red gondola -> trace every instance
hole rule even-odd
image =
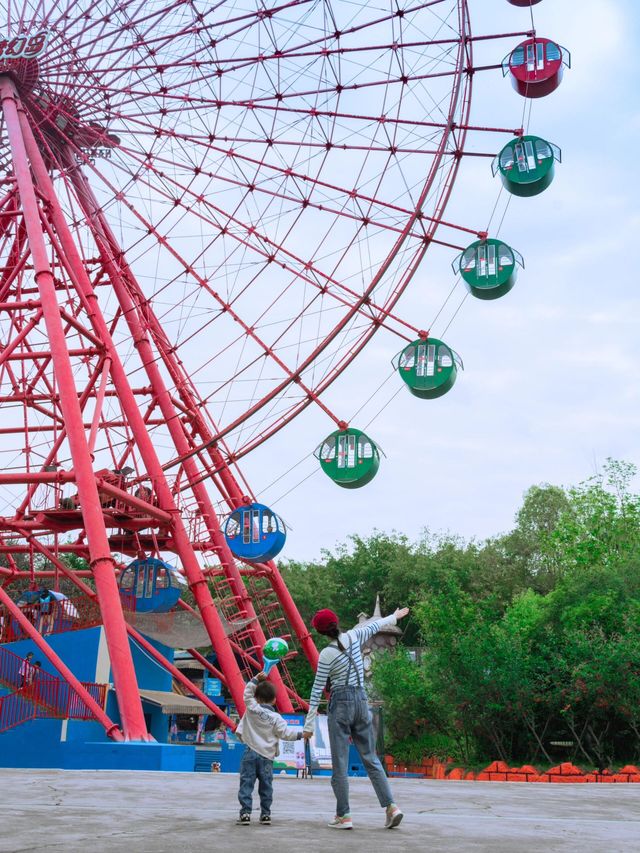
[[[543,97],[551,93],[559,86],[562,79],[564,66],[570,67],[570,52],[550,39],[536,37],[527,40],[518,45],[503,61],[502,66],[504,75],[510,74],[513,86],[520,95],[529,98]]]

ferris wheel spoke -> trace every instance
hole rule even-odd
[[[336,191],[351,200],[363,201],[372,206],[375,205],[381,209],[387,209],[403,215],[409,215],[413,212],[408,208],[403,208],[380,199],[375,196],[370,196],[313,178],[301,173],[296,173],[287,169],[286,177],[298,179],[309,184]],[[279,197],[285,201],[302,204],[306,206],[311,205],[321,209],[320,203],[313,203],[301,193],[299,198],[253,184],[245,177],[244,181],[220,176],[210,172],[209,177],[217,180],[248,189],[249,191]],[[245,162],[253,166],[256,170],[265,169],[281,175],[281,170],[277,167],[256,159],[241,155],[237,155],[233,151],[233,160],[238,163]],[[157,156],[153,159],[157,162],[154,171],[159,172],[159,166],[166,162],[163,157]],[[353,216],[347,212],[335,208],[329,210],[330,214]],[[379,227],[394,227],[382,222],[373,222]],[[221,156],[228,155],[223,149],[217,148]],[[176,188],[183,189],[181,185],[174,181]],[[167,174],[161,172],[164,181]],[[384,169],[380,169],[378,173],[383,174]],[[195,172],[201,171],[196,167]],[[147,162],[146,168],[150,167]]]
[[[458,39],[450,39],[426,40],[409,42],[395,41],[384,43],[354,47],[343,47],[339,43],[332,47],[320,47],[316,50],[304,50],[299,46],[286,50],[279,50],[271,54],[261,54],[243,57],[217,58],[216,62],[222,69],[224,73],[235,72],[254,67],[257,62],[263,65],[267,74],[269,63],[281,63],[285,60],[300,59],[314,59],[321,58],[325,61],[334,57],[341,58],[364,54],[363,64],[358,67],[363,71],[366,67],[366,55],[372,53],[388,52],[396,53],[411,50],[423,49],[434,46],[457,45]],[[304,45],[306,47],[325,44],[327,38],[323,37]],[[393,20],[394,16],[389,16],[386,20]],[[188,63],[181,63],[185,68]],[[434,56],[433,62],[437,61]]]
[[[78,22],[83,21],[74,29],[79,49],[88,54],[93,62],[98,58],[108,55],[124,57],[128,53],[141,47],[153,50],[159,45],[169,44],[185,33],[179,29],[171,28],[157,36],[153,35],[153,24],[161,23],[163,19],[170,20],[173,12],[185,5],[181,0],[174,0],[160,7],[154,12],[147,12],[148,4],[142,0],[124,0],[117,5],[115,23],[111,14],[104,14],[104,6],[101,0],[91,0],[87,9],[74,2],[69,3],[69,9],[75,9],[78,14],[74,20],[69,12],[59,17],[63,20],[70,19],[66,27],[72,27]],[[132,45],[122,38],[122,32],[133,32],[137,40]],[[143,14],[140,18],[132,18],[129,13],[134,6]],[[147,33],[134,32],[143,23],[148,24]],[[57,55],[53,52],[52,59],[61,58],[62,46]],[[95,48],[104,42],[109,43],[100,50]],[[193,25],[192,21],[187,28],[188,33]],[[47,22],[51,21],[52,15],[48,16]],[[97,14],[92,18],[92,12]],[[116,19],[119,13],[120,20]]]
[[[290,168],[285,169],[275,164],[244,154],[240,151],[225,149],[219,146],[208,144],[203,139],[196,137],[189,138],[197,146],[206,146],[207,150],[239,164],[245,163],[261,171],[269,172],[276,177],[283,177],[338,192],[347,197],[404,215],[412,212],[410,208],[403,207],[383,198],[366,194],[361,191],[334,184]],[[299,150],[308,147],[318,149],[325,147],[317,143],[301,144],[293,140],[282,144],[294,146]],[[209,171],[205,176],[218,181],[233,183],[233,179]],[[389,151],[393,146],[377,149],[386,156],[390,154],[415,153],[414,151],[395,150]],[[257,192],[274,192],[255,186],[245,179],[245,182],[235,181],[240,186],[250,187]],[[304,194],[300,191],[299,198],[289,196],[288,200],[305,202]],[[172,161],[156,155],[153,159],[161,163],[166,162],[168,166]],[[424,150],[419,154],[432,156],[438,152],[434,151]],[[371,150],[361,146],[351,146],[351,150]],[[380,178],[384,173],[384,164],[377,171]],[[272,140],[267,139],[263,141],[270,147],[275,144]],[[334,146],[343,150],[348,150],[350,146]],[[135,151],[128,151],[131,156],[136,157]],[[244,140],[232,139],[229,141],[248,141]],[[171,132],[167,131],[166,136],[172,136]],[[157,135],[162,136],[164,132],[160,131]]]
[[[246,325],[240,316],[234,311],[229,303],[225,303],[214,290],[213,292],[207,282],[200,279],[199,283],[203,287],[215,298],[230,316],[242,327],[244,331],[271,359],[282,371],[285,375],[285,385],[293,382],[299,386],[303,391],[314,398],[313,392],[305,387],[305,385],[301,378],[300,370],[295,371],[288,367],[284,361],[266,344],[260,338],[253,329]],[[171,248],[170,253],[190,270],[192,268],[185,262],[175,250]],[[325,406],[318,400],[316,402],[329,413]]]
[[[88,174],[101,210],[123,236],[121,249],[138,278],[145,297],[192,376],[207,382],[207,369],[216,370],[219,380],[205,386],[216,424],[212,432],[218,442],[230,441],[230,456],[272,433],[322,395],[380,327],[406,340],[419,330],[393,310],[429,244],[457,245],[455,234],[479,232],[444,219],[443,204],[461,153],[455,129],[465,122],[464,103],[453,95],[465,86],[465,7],[463,0],[406,3],[406,7],[283,1],[270,7],[123,0],[116,5],[83,0],[49,6],[50,48],[41,58],[38,95],[27,105],[77,233],[83,263],[94,278],[112,318],[112,329],[126,349],[127,374],[132,378],[142,375],[134,347],[128,345],[124,313],[112,294],[96,248],[82,239],[84,221],[62,151],[72,151],[77,168]],[[169,366],[168,344],[158,337],[156,359]],[[197,343],[206,334],[214,342],[204,353]],[[171,394],[179,387],[179,376],[172,372]],[[144,302],[136,296],[137,311],[144,317]],[[42,13],[44,4],[27,6]]]
[[[320,396],[333,382],[346,366],[361,350],[375,331],[375,327],[369,326],[349,351],[347,355],[343,354],[339,362],[330,373],[326,375],[321,383],[315,384],[313,394],[307,394],[296,404],[281,415],[277,426],[272,426],[260,433],[259,437],[244,447],[235,449],[231,458],[236,461],[253,451],[257,446],[277,432],[281,427],[283,423],[287,423],[295,417],[313,402],[319,402]],[[261,400],[248,408],[244,415],[222,429],[213,437],[212,441],[218,442],[230,435],[254,414],[262,409],[283,389],[281,385]],[[166,466],[169,467],[176,462],[171,462]],[[309,362],[315,365],[315,360]]]
[[[249,242],[231,231],[221,223],[243,225],[240,219],[221,208],[207,204],[206,209],[211,210],[217,218],[205,217],[205,221],[231,237],[238,240],[247,247],[252,248],[262,256],[264,260],[270,261],[277,260],[268,250],[277,250],[300,266],[304,260],[285,250],[273,241],[265,234],[259,234],[255,228],[250,229],[252,233],[260,239],[261,248]],[[142,223],[146,229],[156,230],[156,224],[145,219],[138,210],[132,211]],[[402,230],[397,227],[379,223],[374,221],[369,224],[397,233]],[[194,192],[180,186],[185,196],[192,196],[192,201],[198,200]],[[338,210],[329,209],[329,214],[343,215],[351,219],[357,218]],[[164,190],[161,194],[174,203],[176,199]],[[311,268],[314,273],[324,278],[324,275],[321,270]],[[410,215],[412,211],[406,210],[399,210],[404,215]],[[181,262],[187,268],[189,263],[180,257]],[[188,203],[179,203],[178,207],[188,207]],[[167,240],[159,235],[160,242],[164,244]],[[420,231],[416,236],[422,239],[423,235]],[[266,195],[271,195],[271,191],[265,190]],[[285,200],[298,201],[292,197]],[[139,176],[138,181],[145,179]],[[340,284],[334,280],[332,284]],[[256,187],[255,192],[261,192]],[[239,182],[229,182],[239,184]],[[305,203],[305,207],[310,205]]]
[[[357,121],[367,126],[377,123],[381,125],[407,127],[417,132],[424,128],[431,128],[437,130],[445,129],[449,124],[445,121],[431,121],[415,118],[408,118],[401,116],[395,117],[388,114],[349,113],[338,110],[321,110],[313,107],[301,106],[264,105],[256,106],[248,101],[244,106],[254,114],[265,113],[275,113],[280,117],[288,113],[291,117],[290,127],[297,127],[301,118],[329,118],[333,120]],[[466,129],[479,132],[502,133],[509,135],[516,135],[521,128],[491,127],[475,125],[468,125]],[[217,107],[231,106],[231,102],[217,102]],[[194,141],[198,142],[197,136]]]
[[[266,195],[272,199],[296,205],[304,209],[309,207],[318,211],[328,217],[341,217],[363,225],[398,234],[403,232],[403,226],[377,219],[374,212],[367,214],[361,210],[356,213],[319,201],[313,201],[309,196],[301,198],[287,193],[280,192],[264,187],[257,186],[251,182],[217,176],[217,183],[226,183],[233,187],[237,187],[257,195]],[[372,198],[360,197],[341,188],[332,187],[342,193],[345,198],[344,204],[362,201],[366,201],[371,212],[374,206],[398,213],[408,217],[414,213],[410,209],[402,210],[393,205],[384,205]],[[185,198],[190,195],[196,195],[187,188],[181,185],[174,185],[181,190],[181,198]],[[221,208],[217,211],[226,222],[230,222],[233,216],[225,212]],[[268,206],[262,210],[261,220],[266,223],[269,221]],[[419,228],[416,232],[409,232],[409,236],[421,239],[424,234]],[[308,182],[312,186],[322,186],[322,182],[313,180]],[[178,201],[177,206],[184,207],[188,206],[188,201]],[[220,223],[215,221],[215,227],[220,227]],[[274,214],[275,219],[279,219],[279,214]],[[274,255],[271,260],[278,260]]]
[[[274,91],[257,96],[248,103],[242,99],[224,98],[226,99],[204,98],[196,96],[162,93],[163,98],[169,103],[191,108],[210,106],[224,106],[239,109],[270,108],[277,109],[279,105],[288,101],[327,97],[344,94],[350,94],[359,90],[382,88],[397,93],[410,83],[415,84],[419,82],[452,77],[459,73],[452,63],[452,69],[445,71],[412,75],[402,75],[394,79],[388,80],[382,77],[372,80],[312,88],[289,90],[285,92]],[[130,87],[127,92],[129,102],[141,104],[140,113],[133,113],[131,117],[143,117],[145,112],[142,106],[145,100],[152,97],[146,89]]]
[[[185,82],[185,85],[191,86],[203,81],[205,78],[194,78],[191,74]],[[113,77],[113,63],[110,63],[109,69],[105,68],[103,69],[98,67],[94,68],[94,73],[100,73],[101,77],[103,72],[111,71]],[[155,65],[150,65],[148,69],[150,75],[157,75],[158,67],[162,69],[165,67],[157,64]],[[190,62],[183,62],[180,67],[188,68],[191,69],[194,64],[199,65],[205,64],[201,62],[196,62],[195,60]],[[384,50],[387,46],[384,44],[377,46],[377,51]],[[171,67],[173,71],[176,71],[179,65],[175,61]],[[142,97],[144,92],[140,93],[133,93]],[[130,45],[119,49],[130,49]],[[416,43],[417,44],[422,44],[423,46],[429,42]],[[100,56],[100,53],[96,51],[96,58]],[[142,70],[139,65],[137,68],[138,72]],[[402,45],[395,49],[402,49],[403,45]],[[179,97],[184,99],[185,95],[181,95]],[[432,61],[437,61],[439,57],[437,57]],[[127,63],[122,64],[127,68]],[[191,103],[198,103],[192,100]],[[387,81],[381,81],[386,84]],[[291,92],[287,95],[290,96]],[[367,24],[368,26],[373,24]]]
[[[265,20],[264,12],[260,10],[222,19],[208,20],[221,8],[230,4],[222,3],[215,5],[199,17],[203,19],[195,24],[193,19],[185,19],[185,24],[176,28],[168,25],[166,31],[155,35],[158,28],[154,25],[165,20],[172,20],[171,13],[184,8],[184,0],[176,0],[168,6],[160,6],[156,12],[149,12],[139,18],[131,17],[127,14],[126,21],[122,24],[124,31],[136,31],[143,23],[148,27],[146,32],[136,32],[136,41],[133,45],[119,42],[117,38],[112,38],[111,43],[100,51],[95,52],[94,57],[110,59],[109,69],[118,66],[118,58],[126,68],[125,60],[128,53],[143,47],[147,55],[155,56],[165,48],[171,48],[178,40],[194,36],[198,39],[198,44],[194,46],[192,53],[181,53],[180,58],[172,57],[170,67],[174,70],[193,67],[194,63],[198,64],[202,62],[202,50],[227,39],[236,39],[248,30],[254,28]],[[286,10],[313,2],[313,0],[294,0],[268,11],[270,17]],[[95,48],[104,39],[104,35],[97,33],[81,45],[84,50]],[[120,3],[118,10],[129,13],[129,7],[136,5],[145,11],[147,3]],[[235,28],[213,39],[208,35],[212,31],[218,34],[221,26]],[[158,66],[164,67],[164,62],[158,62],[153,70],[158,73]],[[208,36],[207,41],[203,41],[203,34]],[[96,25],[104,19],[98,18]],[[89,24],[87,32],[92,28]]]

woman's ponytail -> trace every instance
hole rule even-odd
[[[328,627],[323,633],[327,636],[337,641],[338,648],[342,651],[346,651],[345,647],[344,647],[339,638],[341,633],[338,624],[333,624]]]

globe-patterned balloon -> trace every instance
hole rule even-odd
[[[265,660],[270,660],[279,661],[288,653],[289,649],[287,642],[283,639],[279,637],[268,639],[263,648],[263,656]]]

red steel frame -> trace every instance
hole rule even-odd
[[[59,311],[52,271],[48,260],[47,249],[18,113],[19,101],[12,81],[6,76],[0,79],[0,96],[12,152],[16,181],[20,193],[26,231],[34,264],[34,276],[38,289],[60,392],[60,403],[64,416],[73,462],[76,483],[83,506],[83,519],[87,535],[91,566],[104,618],[105,630],[125,737],[134,740],[148,738],[117,589],[114,564],[100,508],[100,502],[91,462],[91,456],[82,425],[83,420]]]
[[[343,423],[320,397],[363,349],[378,329],[392,321],[403,336],[420,331],[392,313],[432,242],[454,245],[434,238],[440,225],[474,235],[483,233],[442,219],[457,175],[469,130],[504,132],[502,128],[480,128],[469,124],[474,67],[467,0],[458,0],[458,39],[443,39],[432,44],[458,44],[453,69],[428,76],[452,76],[447,121],[420,123],[442,131],[413,209],[399,212],[407,214],[391,248],[361,293],[307,264],[301,279],[324,294],[330,283],[330,296],[348,309],[325,337],[292,369],[208,282],[191,270],[198,283],[285,376],[242,414],[218,429],[207,416],[205,404],[132,268],[90,184],[77,144],[58,127],[53,137],[44,133],[23,107],[13,76],[0,72],[0,100],[14,169],[7,193],[0,201],[0,240],[14,231],[6,268],[0,275],[0,310],[10,312],[34,311],[26,323],[22,322],[0,354],[0,366],[46,358],[52,363],[54,380],[46,378],[44,364],[37,375],[51,390],[36,399],[31,388],[0,399],[0,403],[20,401],[49,416],[57,404],[62,415],[41,426],[25,425],[25,453],[33,433],[52,431],[55,437],[40,469],[0,474],[0,485],[23,484],[27,492],[13,518],[0,519],[0,550],[10,565],[0,568],[0,601],[89,706],[90,697],[3,589],[25,574],[16,564],[18,555],[29,555],[31,581],[64,575],[100,605],[123,732],[98,708],[91,708],[113,739],[148,740],[129,644],[130,636],[207,705],[227,726],[234,724],[125,621],[116,580],[119,568],[111,552],[144,553],[138,531],[152,530],[145,538],[157,549],[176,553],[219,662],[215,668],[193,649],[193,655],[225,682],[240,713],[243,709],[244,674],[261,666],[260,650],[267,637],[258,610],[242,578],[247,573],[267,580],[302,651],[315,668],[317,649],[274,562],[240,568],[229,549],[205,481],[213,480],[228,511],[253,498],[235,465],[238,459],[255,449],[313,402],[341,427]],[[94,470],[94,452],[107,401],[116,398],[123,414],[108,424],[126,431],[129,445],[118,455],[122,466],[136,454],[136,483],[151,482],[153,501],[138,497]],[[114,340],[112,325],[103,316],[97,286],[107,280],[135,348],[148,385],[133,388]],[[237,450],[229,451],[226,437],[288,389],[302,390],[304,396]],[[66,187],[83,215],[101,273],[93,280],[51,175],[51,163],[66,174]],[[58,489],[65,483],[75,484],[80,511],[76,520],[27,512],[35,490],[48,483]],[[368,318],[367,327],[314,387],[305,383],[303,375],[358,316]],[[220,578],[230,592],[238,618],[248,621],[245,645],[227,636],[209,584]],[[421,227],[422,245],[379,304],[373,298],[396,256]],[[138,518],[120,549],[113,548],[107,529],[118,526],[102,505],[105,494]],[[178,500],[185,489],[193,495],[205,536],[190,536]],[[152,423],[166,426],[175,456],[162,464],[148,430]],[[305,705],[275,669],[272,675],[281,712]],[[99,357],[84,386],[77,383],[71,359]],[[36,352],[28,346],[29,335],[44,321],[50,350]],[[37,299],[12,288],[31,263]],[[46,545],[39,536],[80,529],[76,542]],[[88,559],[90,572],[72,570],[59,556],[68,552]],[[304,261],[278,245],[282,269],[297,270]],[[60,303],[59,269],[75,299],[73,310]],[[212,552],[220,566],[203,571],[195,552]],[[65,442],[71,453],[71,469],[59,470],[57,455]],[[339,189],[323,179],[298,176],[318,189]],[[438,177],[439,182],[430,217],[421,213]],[[83,346],[68,347],[66,336],[70,331],[82,337]],[[45,558],[53,569],[34,569],[34,554]],[[92,420],[85,425],[85,407],[90,399],[95,404]],[[353,195],[366,206],[377,200],[354,190]],[[131,209],[142,225],[154,231],[141,212]],[[167,245],[170,255],[187,266],[177,249]],[[173,486],[166,471],[180,470]],[[271,240],[261,234],[266,258]],[[245,163],[273,168],[245,156]],[[431,0],[415,8],[435,6],[442,0]],[[148,409],[141,411],[139,397],[144,397]],[[82,579],[93,578],[95,590]],[[322,288],[310,273],[326,282]],[[325,55],[320,49],[304,55]]]
[[[90,309],[91,331],[108,356],[110,375],[156,492],[159,509],[146,506],[147,512],[169,523],[175,547],[236,707],[242,712],[244,682],[203,573],[198,562],[106,324],[96,306],[97,300],[59,203],[41,153],[10,77],[0,77],[0,95],[15,168],[16,181],[23,209],[26,234],[36,269],[35,274],[49,338],[68,440],[72,448],[73,472],[65,476],[0,475],[0,483],[21,483],[72,480],[77,485],[88,546],[87,552],[103,619],[124,734],[126,740],[148,739],[127,638],[127,631],[181,680],[185,678],[125,623],[116,582],[116,572],[101,511],[98,489],[109,490],[109,485],[94,476],[90,443],[97,424],[93,423],[89,443],[85,436],[79,396],[71,369],[46,248],[46,234],[40,216],[36,194],[45,202],[63,254],[59,255],[85,306]],[[86,183],[71,160],[68,164],[81,202],[94,229],[94,237],[103,254],[103,261],[139,350],[158,405],[168,425],[179,453],[190,449],[152,352],[145,328],[134,311],[129,289],[141,294],[133,275],[112,260],[123,256]],[[257,651],[267,640],[222,533],[209,497],[201,482],[194,485],[194,492],[207,522],[212,550],[217,551],[233,589],[250,621]],[[309,657],[318,657],[311,639],[274,565],[269,570],[278,576],[277,589]],[[1,589],[0,598],[59,670],[70,680],[74,677]],[[278,672],[274,676],[281,710],[293,710],[290,696]],[[229,471],[221,477],[235,497],[236,506],[242,502],[241,492]],[[182,381],[181,394],[203,427],[195,401],[189,397],[187,382]],[[191,684],[191,688],[228,726],[233,724]],[[12,524],[12,530],[30,538],[28,524]],[[188,461],[184,470],[196,481],[198,477],[195,462]],[[114,737],[115,725],[110,720],[104,725],[109,735]],[[102,382],[98,403],[102,400],[105,386]],[[13,349],[20,343],[20,338],[13,338]],[[134,506],[137,500],[129,495],[128,502]],[[75,573],[65,572],[75,581]]]

